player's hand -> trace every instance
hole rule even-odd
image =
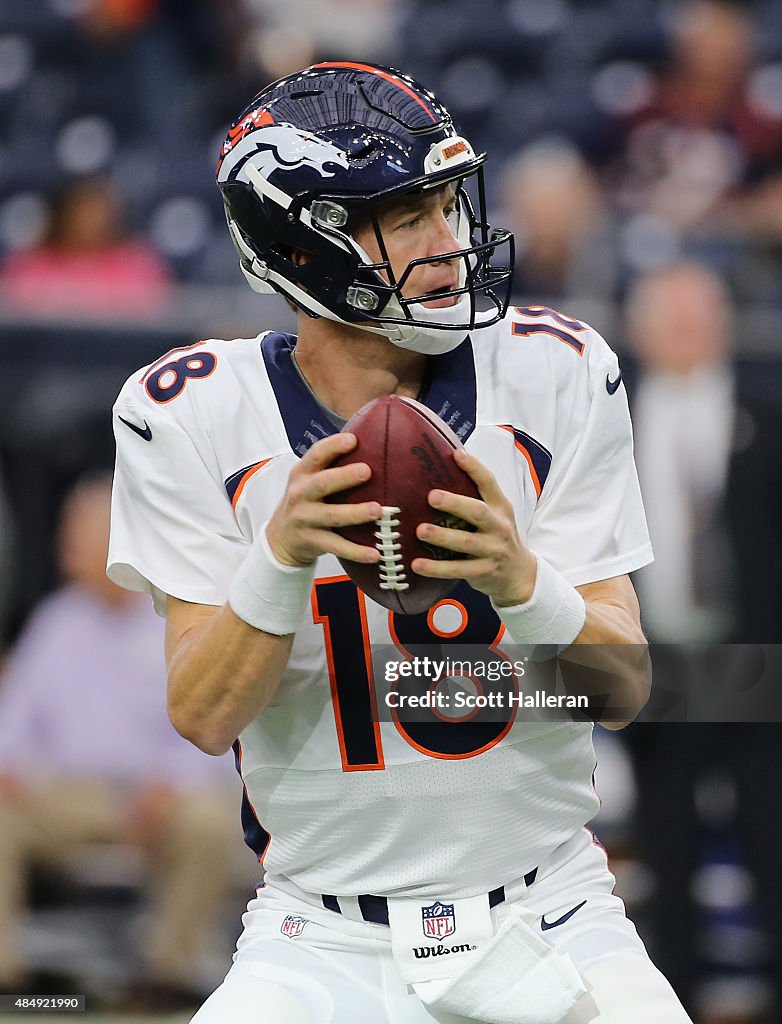
[[[429,492],[429,502],[437,511],[454,515],[475,527],[475,532],[421,523],[416,530],[420,540],[465,556],[454,560],[414,559],[410,567],[422,576],[445,579],[464,579],[474,588],[486,594],[499,606],[510,606],[528,601],[534,589],[536,570],[536,560],[518,533],[513,508],[491,471],[477,458],[463,449],[457,449],[454,454],[457,464],[474,480],[482,500],[438,489]]]
[[[267,539],[273,553],[280,563],[297,566],[310,565],[320,554],[329,553],[352,561],[369,564],[379,561],[379,554],[375,548],[350,542],[335,532],[336,528],[367,523],[379,519],[382,513],[379,502],[366,502],[347,504],[331,504],[323,500],[328,496],[364,482],[371,477],[371,469],[365,462],[330,468],[331,461],[355,448],[356,438],[352,433],[339,433],[315,443],[291,471],[285,492],[267,527]]]

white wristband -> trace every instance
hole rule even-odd
[[[583,628],[586,615],[586,605],[579,592],[539,555],[537,559],[537,573],[534,591],[529,601],[518,605],[494,608],[513,640],[520,645],[543,646],[552,646],[557,649],[547,653],[546,657],[552,657],[571,645]]]
[[[282,564],[275,557],[268,544],[265,523],[232,581],[229,589],[228,602],[234,613],[255,628],[271,634],[282,636],[295,633],[299,627],[309,600],[315,571],[315,564],[299,567]]]

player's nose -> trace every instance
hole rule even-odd
[[[436,259],[441,256],[444,263],[447,259],[460,249],[460,244],[447,217],[443,214],[437,219],[430,246],[429,256]]]

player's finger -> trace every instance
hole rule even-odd
[[[299,465],[304,471],[315,472],[325,467],[339,455],[347,453],[355,448],[357,441],[355,435],[351,433],[340,432],[334,435],[321,439],[313,444],[301,459]]]
[[[474,580],[489,575],[496,567],[496,561],[490,558],[445,560],[436,560],[424,558],[412,559],[411,566],[412,571],[422,576],[441,579],[459,579]]]
[[[371,476],[371,468],[365,463],[357,463],[349,465],[323,469],[307,477],[303,484],[302,496],[311,500],[320,500],[328,496],[350,488],[366,482]]]
[[[419,538],[427,544],[447,549],[447,550],[468,555],[474,554],[482,539],[480,534],[476,534],[473,530],[438,526],[428,523],[423,523],[418,526],[416,531]]]
[[[333,554],[339,558],[364,564],[373,564],[379,562],[380,554],[375,548],[354,543],[329,530],[321,530],[317,529],[312,531],[308,538],[316,545],[318,549],[324,552]]]
[[[352,504],[332,504],[318,503],[313,506],[312,519],[313,524],[331,529],[374,522],[380,519],[382,512],[380,504],[376,502],[364,502]]]
[[[474,455],[463,448],[457,448],[454,453],[454,457],[457,463],[473,480],[477,486],[482,497],[489,504],[501,503],[507,500],[494,475],[489,468]]]
[[[438,511],[452,514],[479,529],[485,529],[496,519],[489,505],[483,500],[438,489],[433,489],[428,496],[429,504]]]

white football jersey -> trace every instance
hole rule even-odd
[[[590,724],[527,721],[522,707],[489,732],[460,725],[408,728],[398,722],[373,721],[377,695],[368,645],[405,646],[457,640],[502,649],[502,627],[487,598],[464,583],[428,615],[402,616],[385,610],[356,589],[333,556],[325,554],[318,560],[310,607],[295,637],[288,666],[272,702],[243,731],[235,747],[245,790],[243,817],[246,838],[269,871],[315,893],[462,897],[484,892],[523,875],[597,813],[599,803],[592,784],[595,761]],[[299,376],[291,358],[295,337],[267,332],[255,339],[211,340],[170,352],[128,380],[115,405],[117,452],[109,576],[124,587],[150,592],[162,612],[166,594],[191,602],[221,606],[249,546],[280,500],[291,468],[313,442],[336,431]],[[652,560],[633,458],[630,420],[616,356],[594,330],[548,308],[513,309],[502,323],[477,331],[453,352],[431,359],[431,375],[420,397],[495,474],[515,508],[518,527],[530,546],[576,586],[625,574]]]

